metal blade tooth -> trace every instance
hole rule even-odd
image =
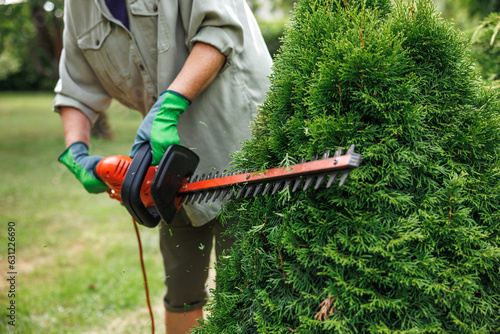
[[[188,203],[190,199],[191,195],[192,194],[188,194],[188,195],[183,196],[181,202],[181,204]]]
[[[212,173],[209,173],[206,179],[207,180],[213,179],[212,178]]]
[[[334,157],[337,157],[341,155],[342,153],[342,147],[339,147],[336,152],[335,151]]]
[[[312,158],[310,161],[316,161],[318,158],[318,153],[316,153]]]
[[[214,179],[219,177],[219,171],[216,171],[213,178],[214,178]]]
[[[222,190],[217,190],[214,192],[214,196],[212,198],[212,202],[215,202],[220,194],[221,194]]]
[[[333,183],[333,182],[336,178],[339,172],[335,172],[331,174],[330,173],[329,179],[326,186],[327,189],[330,188]]]
[[[226,188],[222,190],[221,196],[221,200],[223,200],[229,192],[232,189],[230,188]]]
[[[303,191],[306,191],[312,182],[312,181],[314,177],[315,176],[310,176],[306,178],[306,180],[305,184],[303,188]]]
[[[202,174],[199,180],[200,181],[204,181],[205,179],[205,174]]]
[[[198,175],[195,175],[191,180],[190,178],[189,182],[196,182],[198,179]]]
[[[241,196],[245,188],[243,187],[242,187],[237,191],[235,199],[239,199]]]
[[[322,159],[328,159],[330,156],[331,150],[329,149],[323,154]]]
[[[181,196],[180,204],[184,204],[185,200],[186,202],[187,197],[188,196]]]
[[[253,197],[256,197],[264,187],[264,185],[262,184],[258,184],[255,188],[255,190],[253,194]]]
[[[235,192],[234,189],[231,188],[228,194],[228,195],[227,199],[230,200],[232,196],[233,196]]]
[[[315,190],[317,190],[320,186],[327,174],[322,174],[318,176],[316,183],[314,187]]]
[[[343,174],[340,181],[339,186],[340,187],[342,187],[344,183],[348,177],[350,173],[350,170],[346,170],[348,171],[343,171]]]
[[[244,196],[244,198],[247,198],[253,191],[255,187],[254,185],[250,186],[246,189]]]
[[[188,195],[188,200],[187,198],[186,204],[191,204],[195,202],[193,200],[196,195],[197,194],[193,193]]]
[[[195,202],[193,200],[196,195],[196,193],[191,193],[193,194],[190,194],[186,197],[188,197],[186,201],[186,204],[193,203]]]
[[[201,194],[202,193],[195,193],[192,199],[191,204],[194,204],[198,198]]]
[[[354,153],[355,145],[356,144],[352,144],[349,148],[347,152],[347,154],[352,154]]]
[[[290,185],[292,181],[293,180],[285,180],[285,182],[282,189],[283,190],[287,189]]]
[[[292,188],[292,192],[293,192],[297,191],[299,186],[302,182],[302,178],[300,177],[296,179],[295,178],[294,184]]]
[[[303,157],[300,162],[301,163],[305,163],[306,161],[305,157],[304,159]]]
[[[205,203],[208,203],[211,198],[214,194],[214,191],[212,190],[210,191],[208,191],[207,196],[205,199]]]
[[[267,184],[266,182],[265,187],[262,194],[263,196],[267,194],[267,193],[271,188],[271,186],[268,182]]]
[[[189,196],[182,196],[180,202],[181,206],[182,205],[187,201],[187,197]]]
[[[283,183],[283,181],[276,181],[271,194],[274,195],[278,190]]]
[[[200,197],[198,201],[198,203],[202,203],[202,202],[206,196],[208,192],[204,192],[206,191],[202,192]]]

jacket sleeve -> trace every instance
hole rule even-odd
[[[64,43],[59,66],[59,79],[54,90],[56,94],[53,104],[53,111],[60,112],[60,107],[73,107],[83,112],[93,123],[97,120],[99,113],[105,111],[111,103],[112,99],[102,86],[86,59],[82,51],[78,46],[77,38],[71,32],[71,26],[65,26],[63,37],[63,43]],[[66,19],[70,14],[66,9],[65,14]],[[66,3],[66,7],[70,6]]]
[[[240,18],[245,16],[245,5],[244,0],[179,0],[179,9],[183,26],[186,33],[186,46],[190,51],[196,42],[202,42],[213,46],[227,57],[227,64],[231,63],[232,58],[243,50],[244,40],[244,33]]]

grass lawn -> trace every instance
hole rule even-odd
[[[51,111],[52,93],[10,93],[0,92],[0,270],[3,274],[0,283],[0,333],[150,333],[150,324],[140,267],[137,242],[131,219],[125,208],[106,194],[89,195],[57,158],[64,149],[62,130],[59,116]],[[112,141],[92,140],[90,153],[101,155],[128,154],[141,118],[138,113],[114,103],[108,115],[116,138]],[[163,289],[163,268],[158,247],[157,229],[140,227],[151,297],[154,308],[157,334],[164,332],[162,299]],[[15,224],[15,297],[9,298],[10,283],[4,278],[10,270],[7,255],[9,221]],[[8,324],[8,304],[15,300],[15,327]]]

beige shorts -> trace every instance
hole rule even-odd
[[[193,227],[185,215],[177,213],[170,226],[162,222],[159,226],[160,240],[160,247],[164,261],[166,292],[164,296],[164,305],[168,311],[181,313],[201,308],[206,304],[208,296],[207,281],[209,271],[211,250],[215,241],[216,258],[219,258],[223,251],[232,245],[234,239],[230,236],[222,235],[226,229],[216,219],[200,227]]]

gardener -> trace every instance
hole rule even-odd
[[[64,48],[60,59],[60,79],[55,89],[54,110],[60,113],[64,131],[66,150],[59,158],[91,194],[102,192],[108,189],[96,176],[94,169],[102,157],[88,155],[90,128],[102,112],[106,112],[113,98],[130,108],[140,111],[145,117],[137,132],[131,155],[133,156],[142,142],[149,142],[152,148],[153,164],[157,164],[168,146],[176,142],[195,150],[201,159],[199,170],[228,167],[230,153],[238,149],[241,141],[250,136],[249,124],[268,86],[267,77],[270,73],[271,60],[255,20],[244,0],[235,1],[223,0],[121,0],[69,1],[65,2]],[[186,333],[201,315],[207,294],[205,286],[213,235],[218,236],[222,229],[215,217],[221,205],[216,203],[211,205],[191,205],[183,207],[171,226],[160,224],[160,247],[164,259],[167,290],[164,299],[168,333]],[[218,253],[231,242],[220,238],[216,243]]]

